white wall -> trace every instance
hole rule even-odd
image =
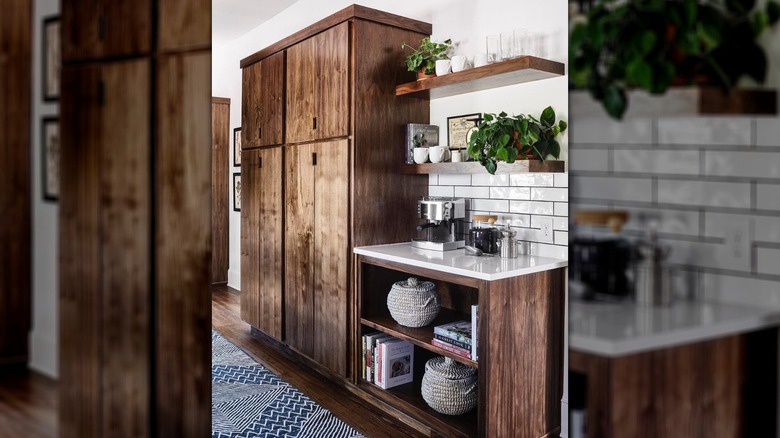
[[[31,120],[31,131],[32,182],[31,186],[32,216],[32,327],[29,346],[30,350],[29,367],[45,375],[56,378],[58,371],[58,309],[57,305],[58,277],[57,263],[58,245],[58,203],[43,200],[41,154],[41,119],[45,116],[57,116],[59,112],[58,102],[43,102],[41,83],[42,62],[41,58],[42,44],[41,38],[43,19],[52,16],[59,15],[59,0],[34,0],[33,47],[33,96]]]

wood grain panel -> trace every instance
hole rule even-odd
[[[222,283],[228,280],[229,259],[228,255],[229,235],[229,178],[228,174],[230,151],[230,102],[228,98],[226,103],[215,103],[212,97],[212,125],[211,129],[212,145],[212,152],[211,156],[212,164],[211,178],[212,182],[212,200],[211,204],[212,226],[212,248],[211,271],[211,283]]]
[[[428,194],[428,178],[422,175],[398,175],[394,169],[404,161],[405,123],[429,123],[429,103],[421,99],[397,98],[394,93],[395,85],[410,77],[404,66],[405,53],[401,46],[402,41],[418,41],[424,36],[419,33],[357,19],[353,24],[353,55],[352,64],[354,83],[353,97],[354,179],[351,189],[351,218],[353,225],[352,245],[359,246],[407,241],[416,235],[417,220],[415,213],[417,198]],[[390,221],[386,213],[391,211],[407,213],[395,215]]]
[[[560,399],[562,394],[564,277],[563,268],[486,283],[485,289],[480,291],[479,346],[480,373],[479,378],[479,408],[484,414],[484,424],[480,426],[482,436],[540,437],[560,426]]]
[[[312,356],[314,351],[313,335],[315,330],[313,326],[315,307],[315,298],[313,294],[315,269],[314,248],[314,196],[313,192],[315,174],[312,168],[312,144],[286,146],[285,173],[285,232],[284,236],[285,258],[285,292],[284,296],[285,310],[285,342],[304,354]]]
[[[211,43],[211,21],[212,2],[208,0],[157,0],[158,18],[158,50],[163,52],[210,47]]]
[[[261,160],[259,164],[260,174],[259,219],[259,254],[257,267],[261,280],[257,327],[274,338],[281,340],[283,336],[283,276],[284,246],[283,241],[284,229],[283,170],[283,147],[275,147],[268,149],[261,149],[259,155]]]
[[[102,345],[101,302],[100,197],[101,130],[99,126],[102,122],[99,104],[100,67],[63,67],[61,102],[62,108],[79,108],[79,111],[63,111],[61,115],[61,190],[59,214],[59,376],[59,427],[61,437],[101,437]]]
[[[253,148],[259,146],[259,101],[260,85],[259,85],[262,67],[260,63],[256,63],[242,68],[242,87],[241,91],[242,95],[241,110],[241,142],[242,150]]]
[[[316,65],[315,116],[317,118],[314,133],[314,139],[325,139],[348,135],[350,115],[349,98],[349,21],[338,25],[314,37]]]
[[[241,236],[240,240],[241,260],[241,290],[240,311],[241,319],[254,326],[261,325],[259,313],[260,305],[260,287],[261,283],[260,248],[262,244],[260,234],[262,182],[260,167],[260,150],[248,150],[242,153],[242,203],[240,215],[241,219]]]
[[[32,4],[31,0],[12,0],[4,3],[0,21],[0,111],[0,186],[0,287],[0,364],[26,361],[28,354],[28,335],[30,328],[30,303],[31,287],[30,248],[31,244],[30,133],[31,72]]]
[[[209,279],[211,251],[211,227],[209,211],[211,203],[210,127],[211,59],[210,51],[160,57],[157,81],[157,112],[159,119],[155,148],[156,154],[156,223],[154,247],[156,260],[155,305],[156,344],[155,348],[156,436],[202,436],[210,430],[211,397],[210,344],[210,298]]]
[[[242,144],[244,148],[282,144],[284,139],[283,124],[285,101],[284,95],[285,65],[284,51],[276,54],[244,68],[242,72]]]
[[[150,334],[149,272],[150,225],[149,138],[149,94],[142,91],[150,89],[150,64],[147,59],[107,64],[101,68],[104,87],[104,103],[101,108],[101,124],[92,128],[101,130],[99,170],[100,200],[99,209],[101,260],[100,266],[101,278],[100,290],[101,306],[100,326],[102,359],[101,365],[102,383],[102,435],[107,436],[143,436],[149,434],[150,397],[149,388],[150,348],[148,342]]]
[[[61,58],[64,65],[79,60],[96,58],[101,49],[101,44],[99,33],[102,0],[61,0]]]
[[[62,55],[63,63],[75,61],[149,53],[151,45],[151,0],[141,0],[133,2],[120,2],[109,0],[89,0],[85,1],[65,0],[62,3]]]
[[[314,39],[307,39],[287,49],[287,60],[286,120],[285,138],[288,143],[292,143],[314,139],[314,120],[316,109],[316,82],[317,68],[315,54],[316,47]]]
[[[313,151],[316,155],[316,165],[312,167],[315,175],[313,190],[314,200],[313,211],[315,223],[314,228],[314,314],[314,359],[338,374],[346,377],[348,339],[347,332],[347,314],[348,272],[350,256],[349,252],[348,229],[345,222],[348,212],[348,140],[341,140],[332,142],[313,144]]]

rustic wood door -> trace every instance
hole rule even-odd
[[[142,0],[131,2],[126,2],[111,0],[88,0],[84,1],[62,1],[62,56],[63,62],[142,54],[149,53],[151,45],[151,0]]]
[[[349,23],[345,22],[290,47],[287,51],[287,92],[286,96],[287,120],[287,134],[286,141],[290,143],[346,136],[348,132],[349,110]]]
[[[285,271],[285,294],[286,342],[324,366],[341,375],[346,375],[347,328],[348,228],[348,140],[340,140],[329,142],[305,144],[290,146],[286,163],[286,184]]]
[[[242,167],[241,254],[241,315],[243,320],[278,340],[282,340],[283,321],[282,302],[283,281],[282,283],[284,248],[282,242],[283,232],[283,147],[247,150],[242,157]]]
[[[280,52],[242,69],[242,146],[249,147],[279,145],[283,143],[284,84],[284,52]]]
[[[230,114],[230,99],[224,98],[212,98],[212,120],[211,133],[212,155],[211,192],[212,244],[211,271],[211,283],[226,283],[228,279],[227,275],[229,266],[228,255],[228,239],[229,223],[228,212],[229,208],[228,187],[228,179],[230,132],[229,120]]]
[[[189,49],[201,49],[211,47],[211,0],[167,0],[157,2],[158,24],[158,47],[160,51],[168,52],[176,50]]]

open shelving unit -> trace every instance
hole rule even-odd
[[[412,164],[403,164],[399,166],[396,171],[402,174],[470,174],[487,173],[484,167],[478,162],[455,162]],[[565,162],[560,160],[518,160],[513,163],[499,162],[497,167],[496,174],[515,173],[563,173],[565,170]]]

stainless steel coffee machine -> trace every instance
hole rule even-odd
[[[456,240],[455,227],[455,222],[465,218],[465,200],[461,198],[433,197],[422,197],[418,202],[418,218],[427,220],[427,222],[416,227],[421,237],[414,238],[411,243],[412,247],[424,249],[442,251],[459,249],[465,246],[465,240]]]

